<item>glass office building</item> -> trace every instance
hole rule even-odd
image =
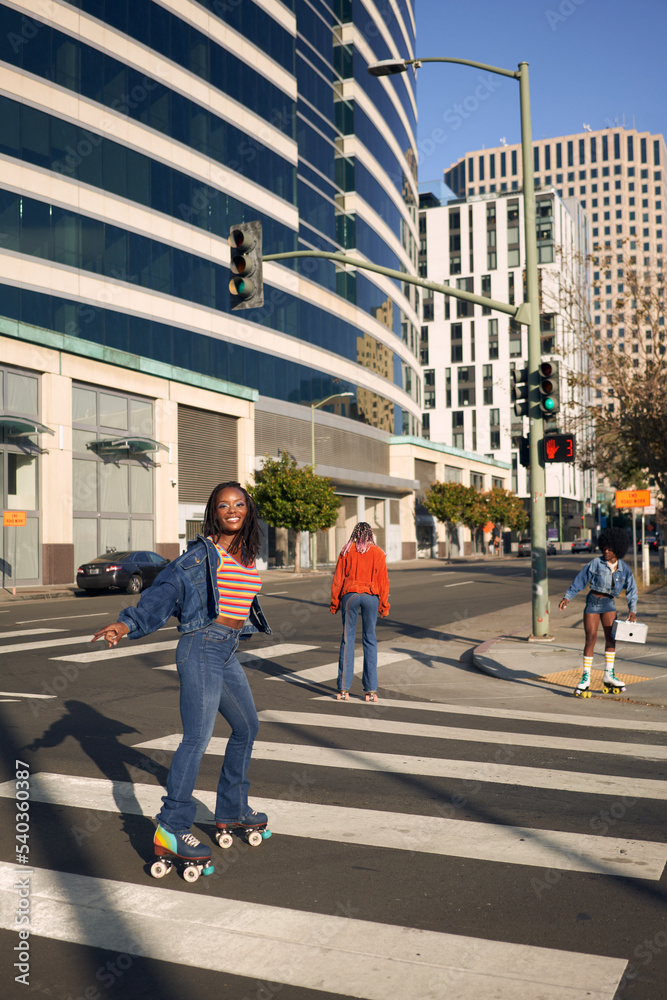
[[[25,510],[27,527],[3,535],[3,575],[17,582],[71,582],[78,562],[108,548],[143,548],[175,556],[193,530],[211,485],[226,478],[247,480],[263,455],[286,450],[299,461],[310,462],[312,417],[318,471],[330,474],[342,497],[342,535],[351,521],[370,510],[388,545],[393,501],[408,495],[409,483],[391,476],[390,439],[419,434],[422,407],[416,335],[420,296],[406,283],[314,259],[264,265],[265,304],[259,309],[230,312],[227,234],[233,223],[261,219],[264,251],[321,250],[367,259],[404,273],[416,273],[417,223],[414,74],[376,80],[365,71],[369,61],[414,55],[414,19],[411,0],[393,0],[384,11],[358,0],[55,0],[42,7],[29,2],[0,3],[0,155],[3,164],[0,185],[0,468],[3,508]]]

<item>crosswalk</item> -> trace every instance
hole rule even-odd
[[[667,865],[666,843],[594,826],[595,816],[622,803],[661,803],[667,798],[664,774],[666,724],[386,698],[376,708],[355,701],[341,705],[331,699],[337,667],[330,650],[306,643],[279,642],[241,651],[256,694],[292,683],[290,708],[260,709],[260,737],[253,750],[253,768],[273,795],[251,795],[252,806],[268,813],[275,840],[261,847],[262,857],[305,858],[319,846],[334,863],[338,854],[359,848],[383,870],[432,872],[432,865],[465,865],[508,887],[543,879],[580,878],[591,895],[616,879],[621,885],[660,883]],[[563,945],[544,899],[534,919],[544,922],[547,944],[514,940],[505,926],[501,933],[469,934],[448,920],[399,923],[382,912],[359,915],[357,901],[341,898],[334,913],[289,903],[292,884],[287,867],[282,904],[262,902],[262,884],[257,884],[257,902],[234,892],[234,883],[214,875],[191,886],[172,878],[167,887],[154,882],[135,862],[122,879],[100,860],[100,872],[93,875],[41,863],[30,868],[31,936],[58,942],[133,955],[244,979],[313,991],[308,995],[381,1000],[613,1000],[631,956]],[[30,808],[64,812],[72,830],[79,815],[153,817],[164,790],[157,780],[122,781],[115,778],[45,770],[30,776]],[[56,628],[0,633],[0,653],[23,652],[43,655],[45,677],[65,663],[92,666],[118,660],[118,668],[144,666],[160,688],[161,671],[174,671],[175,638],[76,651],[88,638]],[[16,907],[16,879],[26,870],[8,861],[0,861],[0,929],[13,930]],[[168,762],[181,737],[164,726],[159,733],[129,741],[128,753]],[[540,807],[549,822],[516,824],[487,807],[503,791],[522,797],[530,816]],[[359,803],[358,789],[372,788],[370,781],[403,781],[410,797]],[[197,824],[204,830],[213,823],[214,784],[196,788]],[[295,796],[284,794],[287,777],[297,766],[313,776]],[[476,789],[477,815],[468,817],[456,800],[462,786]],[[404,645],[380,650],[379,666],[407,660]],[[205,758],[211,763],[225,754],[226,738],[214,735]],[[11,811],[16,782],[0,782],[0,799]],[[346,805],[340,788],[356,781],[354,804]],[[45,697],[22,692],[0,691],[0,699]],[[558,806],[567,801],[567,821]],[[325,790],[337,788],[331,802]]]

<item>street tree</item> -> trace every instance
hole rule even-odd
[[[296,461],[283,451],[278,459],[264,458],[261,470],[255,474],[255,485],[248,485],[248,491],[257,504],[260,516],[271,526],[291,529],[298,533],[303,531],[313,533],[319,530],[327,530],[336,523],[340,506],[340,500],[327,478],[315,474],[312,466],[299,467]],[[300,547],[297,540],[295,555],[295,573],[300,571]]]
[[[505,527],[520,533],[528,526],[529,518],[519,497],[511,491],[500,487],[494,487],[481,495],[488,520],[492,521],[501,537]]]
[[[481,493],[473,487],[455,482],[435,482],[425,493],[423,501],[424,506],[428,512],[448,528],[448,536],[457,524],[464,523],[473,530],[483,524],[488,519],[485,514]]]

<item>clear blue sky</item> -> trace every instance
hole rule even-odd
[[[415,0],[417,24],[416,57],[445,56],[470,59],[512,70],[523,60],[529,63],[533,139],[580,132],[584,123],[595,129],[619,123],[667,136],[667,0],[431,0]],[[442,178],[442,170],[470,150],[498,146],[502,137],[510,144],[520,142],[519,89],[516,81],[458,65],[423,65],[417,76],[419,168],[420,183]]]

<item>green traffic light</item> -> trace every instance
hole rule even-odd
[[[553,411],[555,405],[554,401],[551,397],[547,397],[543,402],[544,409],[549,411]]]

